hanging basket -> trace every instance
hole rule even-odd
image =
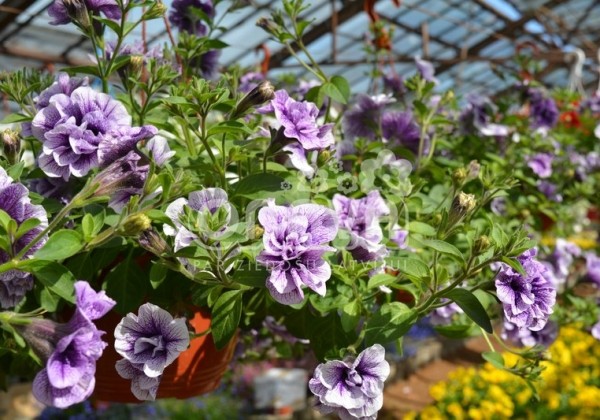
[[[165,369],[158,389],[157,398],[175,398],[184,399],[208,393],[217,388],[232,358],[237,339],[233,338],[226,347],[220,350],[216,349],[211,334],[195,338],[190,341],[190,347],[185,351],[169,366]],[[115,363],[122,358],[114,349],[114,339],[113,335],[115,328],[122,318],[119,314],[111,312],[96,322],[99,329],[108,332],[103,338],[109,344],[105,349],[102,356],[97,362],[95,391],[92,398],[98,402],[137,403],[141,402],[131,393],[131,382],[120,377],[115,368]],[[189,322],[193,327],[196,333],[202,333],[210,327],[210,316],[206,311],[197,310]]]

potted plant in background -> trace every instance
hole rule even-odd
[[[20,128],[3,132],[4,158],[0,175],[0,227],[3,231],[0,288],[4,364],[27,359],[9,374],[34,375],[34,395],[44,403],[63,408],[91,397],[117,399],[103,375],[120,375],[132,392],[122,398],[186,397],[215,388],[237,341],[246,342],[245,331],[262,326],[267,318],[271,334],[294,336],[276,350],[285,355],[310,350],[321,360],[308,384],[321,411],[345,417],[372,418],[382,406],[383,383],[390,371],[383,346],[402,348],[402,337],[420,319],[450,305],[463,311],[462,325],[440,326],[437,331],[456,338],[475,331],[493,336],[491,317],[508,317],[523,332],[542,329],[552,313],[556,291],[534,251],[535,242],[519,220],[492,212],[490,206],[516,189],[518,183],[498,161],[482,162],[484,157],[459,153],[457,123],[446,111],[458,107],[451,91],[433,99],[434,79],[430,69],[406,81],[409,108],[394,100],[393,94],[352,98],[346,79],[325,74],[306,49],[301,40],[308,23],[299,18],[305,7],[302,1],[284,1],[283,8],[257,24],[290,49],[316,78],[310,89],[278,89],[260,76],[243,76],[237,68],[217,74],[220,27],[213,20],[218,1],[175,1],[169,14],[160,2],[91,2],[56,0],[49,11],[54,23],[75,25],[95,45],[96,64],[66,69],[54,78],[27,69],[3,75],[0,90],[21,109],[6,119]],[[179,29],[179,38],[161,50],[129,44],[132,30],[146,20],[161,18]],[[477,112],[474,128],[502,135],[507,130],[485,117],[480,100],[465,112]],[[537,377],[538,352],[525,351],[522,365],[510,369],[530,381]],[[210,369],[209,382],[194,389],[191,383],[206,375]],[[200,365],[197,358],[213,354],[218,359]],[[33,155],[33,164],[20,158],[23,154]],[[400,291],[405,298],[398,302],[392,290]],[[495,352],[485,356],[501,364]],[[183,367],[184,359],[191,361],[190,371]]]

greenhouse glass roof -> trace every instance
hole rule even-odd
[[[529,48],[544,67],[539,75],[549,86],[568,84],[575,50],[580,48],[586,57],[583,67],[583,84],[588,89],[596,89],[598,81],[598,47],[600,43],[600,0],[380,0],[375,2],[375,11],[381,21],[393,29],[391,57],[395,71],[403,77],[415,73],[414,57],[420,56],[434,63],[441,90],[453,86],[460,94],[463,89],[476,90],[491,94],[508,88],[513,82],[499,77],[508,70],[516,71],[515,54],[517,48]],[[63,65],[83,64],[90,61],[91,47],[73,25],[51,26],[46,10],[52,2],[48,0],[4,0],[0,5],[0,70],[12,70],[26,66],[52,70]],[[332,74],[340,74],[348,79],[355,92],[367,90],[369,80],[367,75],[376,63],[365,53],[365,40],[370,21],[363,0],[313,0],[304,17],[314,22],[305,32],[305,43],[314,58]],[[287,72],[309,79],[309,73],[284,49],[256,25],[257,18],[269,16],[270,10],[281,7],[280,1],[255,0],[249,5],[223,17],[220,26],[227,28],[218,38],[231,45],[222,52],[220,65],[238,64],[244,67],[257,67],[262,60],[265,46],[270,51],[270,70],[272,74]],[[162,19],[148,22],[145,28],[145,38],[150,46],[169,42]],[[217,17],[230,6],[231,2],[222,1],[217,8]],[[141,26],[131,38],[143,36]],[[165,5],[170,6],[172,0],[165,0]]]

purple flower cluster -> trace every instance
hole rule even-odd
[[[385,359],[385,349],[378,343],[364,350],[355,358],[349,357],[342,361],[334,360],[318,365],[309,383],[309,389],[318,399],[316,407],[323,415],[334,414],[344,420],[353,419],[375,419],[383,404],[383,390],[384,382],[389,375],[390,369],[389,363]]]
[[[550,278],[556,288],[565,283],[570,272],[571,265],[573,264],[574,258],[581,256],[581,249],[575,244],[559,237],[556,241],[555,248],[553,252],[547,260],[551,274]]]
[[[286,140],[282,150],[288,154],[292,165],[301,171],[307,176],[313,176],[314,170],[307,160],[306,151],[321,150],[331,147],[335,141],[332,132],[333,124],[326,124],[319,126],[317,122],[319,111],[315,104],[307,101],[297,101],[290,97],[284,89],[275,92],[275,97],[272,101],[258,110],[262,113],[274,112],[277,120],[281,125],[281,129]]]
[[[509,130],[507,126],[493,123],[493,119],[496,112],[496,107],[489,98],[476,94],[468,94],[467,99],[468,103],[460,115],[459,119],[462,131],[466,134],[479,134],[484,136],[503,137],[508,136]]]
[[[537,176],[541,178],[549,178],[552,174],[552,163],[555,156],[549,153],[538,153],[528,158],[528,165]]]
[[[537,183],[537,187],[539,191],[543,194],[550,200],[556,202],[563,202],[563,197],[558,191],[558,186],[550,181],[544,180],[539,180]]]
[[[323,296],[326,292],[326,281],[331,277],[331,267],[323,258],[323,253],[336,250],[326,244],[335,238],[338,228],[338,222],[334,212],[322,206],[313,204],[306,204],[288,207],[275,205],[274,200],[269,200],[268,205],[259,211],[258,219],[264,230],[263,239],[264,249],[257,258],[258,262],[270,269],[270,275],[267,281],[267,287],[274,299],[283,304],[292,304],[301,303],[304,298],[303,285]]]
[[[257,87],[259,83],[265,80],[265,76],[261,73],[257,72],[249,72],[240,77],[239,86],[238,90],[243,93],[247,93]]]
[[[55,0],[48,9],[48,13],[53,20],[49,24],[56,25],[68,24],[78,16],[90,12],[98,17],[102,12],[107,18],[118,21],[121,17],[121,9],[117,0],[79,0],[76,2],[71,0],[67,1],[63,0]]]
[[[172,9],[169,15],[169,20],[172,25],[182,31],[199,36],[204,36],[207,32],[207,28],[198,15],[194,14],[193,10],[195,9],[200,11],[210,18],[214,18],[215,11],[211,0],[174,0],[172,4]]]
[[[174,318],[166,311],[157,306],[147,302],[139,308],[138,315],[130,313],[122,319],[115,329],[115,349],[124,358],[118,361],[116,365],[117,371],[123,378],[132,380],[131,389],[132,393],[140,400],[154,400],[164,369],[176,360],[180,353],[188,348],[190,340],[185,318]]]
[[[421,135],[421,130],[418,124],[414,121],[413,114],[409,111],[394,111],[383,114],[381,121],[381,128],[383,137],[389,142],[392,147],[397,145],[407,148],[416,154],[418,152]]]
[[[498,299],[502,302],[506,319],[514,324],[519,328],[525,328],[535,331],[539,331],[545,326],[549,316],[553,311],[553,306],[556,300],[556,289],[546,278],[545,273],[547,268],[534,258],[538,252],[534,248],[527,251],[517,258],[525,270],[525,276],[503,263],[495,281]]]
[[[370,96],[362,94],[358,96],[358,100],[356,104],[345,113],[343,123],[344,132],[346,137],[350,140],[357,138],[365,138],[369,140],[374,140],[380,135],[382,114],[387,105],[395,101],[391,96],[385,95]]]
[[[115,302],[103,292],[95,292],[86,281],[79,281],[74,284],[76,297],[76,311],[67,324],[57,324],[49,320],[36,320],[23,328],[22,335],[38,355],[45,363],[45,368],[38,372],[33,383],[33,394],[42,403],[53,407],[65,408],[88,398],[94,390],[95,382],[96,361],[100,358],[106,345],[100,338],[105,332],[98,330],[93,321],[99,319],[114,307]]]
[[[341,228],[350,233],[350,239],[349,243],[346,247],[357,261],[371,261],[382,260],[387,254],[387,250],[384,244],[381,243],[383,239],[383,232],[380,225],[380,217],[390,214],[390,210],[380,194],[378,190],[372,190],[366,197],[359,199],[353,199],[337,194],[333,197],[333,205],[338,217]]]
[[[535,331],[525,328],[520,328],[516,325],[508,321],[504,321],[503,328],[501,335],[503,339],[508,340],[520,347],[532,347],[538,345],[548,347],[555,341],[558,336],[558,323],[549,320],[541,330]]]
[[[559,111],[555,102],[552,98],[548,98],[544,96],[542,91],[538,89],[528,89],[527,95],[528,95],[530,106],[530,112],[532,120],[532,124],[533,128],[537,128],[548,129],[553,127],[558,122],[559,116]]]
[[[420,57],[415,57],[415,62],[418,72],[423,79],[427,81],[432,82],[437,85],[439,81],[435,76],[435,69],[432,63],[426,60],[421,59]]]
[[[48,176],[68,180],[70,176],[83,177],[92,169],[110,164],[133,150],[138,142],[152,137],[157,131],[154,126],[131,127],[131,118],[122,104],[105,94],[98,92],[87,86],[81,86],[68,93],[58,93],[51,96],[46,107],[41,108],[33,119],[31,129],[34,136],[42,142],[43,147],[39,162],[40,167]],[[40,97],[48,97],[47,92],[43,92]],[[69,82],[62,84],[69,87]]]
[[[32,240],[42,232],[47,227],[48,223],[46,212],[42,206],[32,204],[28,196],[29,192],[25,186],[20,183],[14,183],[13,179],[9,177],[4,169],[0,167],[0,210],[5,212],[20,226],[29,219],[36,219],[40,222],[37,226],[30,230],[10,245],[10,251],[0,248],[0,264],[6,263],[32,242]],[[33,286],[33,278],[31,274],[17,270],[8,270],[0,274],[0,308],[7,308],[15,306]],[[34,254],[47,240],[47,235],[36,243],[25,253],[24,257],[28,257]]]

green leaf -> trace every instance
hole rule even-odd
[[[238,283],[247,286],[259,288],[262,288],[266,287],[266,280],[269,274],[265,268],[257,266],[253,264],[246,264],[238,268],[237,268],[233,276],[233,280]]]
[[[16,234],[16,239],[20,238],[21,237],[28,232],[33,229],[40,225],[41,221],[39,219],[35,218],[31,218],[24,221],[18,228]]]
[[[483,306],[473,293],[465,289],[455,288],[444,294],[444,296],[454,301],[464,311],[466,315],[487,332],[491,334],[494,332],[488,315]]]
[[[47,288],[55,294],[68,301],[73,303],[75,301],[74,294],[74,284],[76,280],[72,273],[65,266],[53,261],[35,260],[31,259],[21,266],[24,271],[31,273]]]
[[[224,348],[235,334],[241,318],[242,308],[242,298],[243,292],[239,290],[230,290],[220,295],[212,309],[211,331],[214,339],[215,346],[219,349]]]
[[[169,270],[165,265],[158,263],[154,263],[151,268],[149,275],[150,283],[153,289],[156,289],[165,279]]]
[[[0,226],[6,231],[8,231],[8,226],[11,220],[13,220],[10,215],[3,210],[0,209]]]
[[[519,273],[523,275],[527,275],[522,265],[518,260],[509,258],[505,256],[502,257],[502,262],[508,265],[512,268]]]
[[[49,312],[55,312],[57,309],[60,302],[60,297],[52,292],[51,290],[46,288],[42,288],[39,292],[39,296],[37,296],[41,307],[45,310]]]
[[[398,268],[401,273],[406,275],[418,279],[422,279],[430,277],[430,271],[428,266],[421,260],[417,258],[404,258],[399,260],[398,261]]]
[[[87,240],[91,239],[94,235],[94,218],[91,214],[87,213],[83,216],[83,217],[81,221],[82,230],[84,238]]]
[[[426,246],[435,250],[441,253],[457,257],[461,260],[464,260],[463,254],[453,245],[441,240],[430,239],[428,240],[423,240],[422,243]]]
[[[382,274],[378,274],[370,278],[368,282],[368,288],[376,288],[380,286],[386,286],[393,283],[398,279],[396,278],[398,277],[383,273]]]
[[[82,235],[78,231],[64,229],[56,232],[51,236],[43,247],[35,253],[35,258],[50,260],[63,260],[79,252],[83,248],[84,244]]]
[[[10,114],[0,122],[0,124],[6,124],[17,123],[31,120],[31,117],[25,116],[27,115],[18,114],[14,113],[16,114]]]
[[[354,300],[350,302],[343,306],[341,316],[341,324],[344,331],[348,332],[354,330],[358,324],[360,319],[361,305],[358,300]]]
[[[488,351],[482,353],[482,357],[496,368],[503,369],[505,366],[503,357],[501,353],[497,352]]]
[[[439,334],[445,337],[456,339],[465,338],[469,337],[473,326],[473,324],[468,325],[448,325],[434,326],[435,331]]]
[[[437,234],[437,230],[435,228],[428,224],[422,222],[414,221],[413,221],[408,224],[408,228],[409,232],[411,232],[421,234],[425,236],[434,236]]]
[[[243,179],[235,185],[234,195],[250,196],[260,192],[268,192],[279,191],[283,188],[281,186],[284,178],[273,174],[265,173],[260,173],[251,175]]]
[[[117,265],[115,269],[106,276],[103,286],[107,294],[117,302],[114,309],[120,314],[123,315],[136,310],[143,303],[146,293],[147,281],[142,270],[129,257]]]
[[[345,104],[348,100],[350,96],[351,90],[350,86],[348,82],[343,76],[336,75],[331,78],[330,82],[337,90],[342,97],[344,102],[340,101]]]
[[[410,328],[417,320],[417,313],[404,304],[399,302],[384,303],[380,310],[373,315],[369,320],[365,329],[365,346],[371,346],[377,343],[384,344],[394,341],[406,334]]]

